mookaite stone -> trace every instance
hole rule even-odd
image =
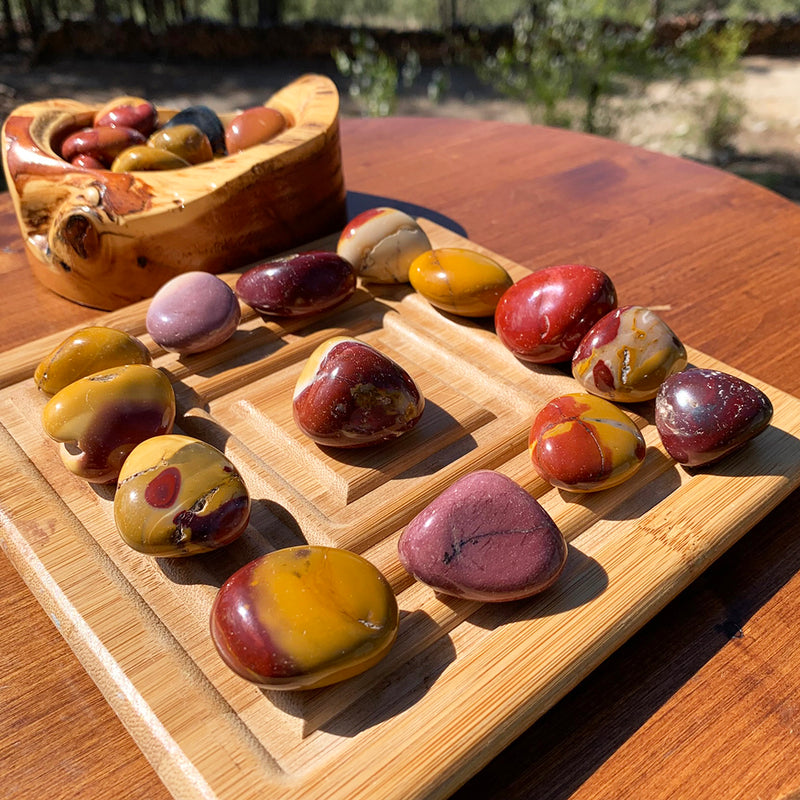
[[[240,676],[261,686],[274,689],[311,689],[335,683],[363,672],[376,664],[387,655],[396,637],[399,618],[397,602],[388,582],[374,565],[359,555],[342,549],[318,546],[300,546],[274,551],[244,566],[223,584],[213,604],[210,623],[212,639],[223,661]]]
[[[499,299],[513,282],[507,271],[494,260],[476,251],[464,248],[441,248],[425,252],[415,258],[409,269],[409,280],[415,290],[437,308],[453,314],[469,317],[483,317],[493,315]]]
[[[240,307],[234,291],[221,279],[211,274],[198,271],[190,271],[177,276],[163,285],[151,300],[146,316],[146,327],[153,340],[166,350],[186,354],[201,352],[220,345],[232,336],[240,320]]]
[[[294,420],[302,432],[318,444],[346,448],[366,446],[393,440],[411,430],[417,423],[424,409],[424,398],[415,381],[402,366],[370,345],[349,337],[333,337],[322,344],[311,354],[296,382],[293,398]]]
[[[283,131],[286,127],[286,119],[278,110],[265,106],[257,106],[243,110],[232,119],[225,132],[225,142],[228,153],[236,153],[255,145],[267,142]]]
[[[717,370],[694,368],[666,378],[656,397],[655,406],[655,423],[664,447],[670,456],[680,463],[692,467],[710,464],[738,449],[766,429],[773,415],[772,403],[765,393],[745,380]]]
[[[250,498],[246,485],[235,467],[223,453],[207,443],[187,436],[171,434],[152,437],[137,445],[126,459],[120,472],[114,500],[114,518],[117,529],[125,542],[135,550],[153,556],[186,556],[217,549],[237,539],[246,528],[250,514]]]
[[[653,310],[639,306],[624,306],[608,313],[591,328],[578,345],[572,360],[572,372],[575,379],[587,392],[617,402],[637,402],[653,399],[664,380],[670,375],[684,369],[687,364],[687,355],[684,346],[675,334]]]
[[[500,298],[495,313],[495,325],[498,336],[503,343],[516,357],[528,362],[545,364],[569,361],[582,338],[599,319],[616,307],[617,297],[613,283],[606,273],[589,265],[565,264],[542,268],[521,279]]]
[[[465,475],[447,488],[407,525],[399,539],[398,552],[401,563],[416,578],[439,592],[469,599],[497,602],[528,597],[544,590],[554,583],[564,566],[567,555],[567,545],[557,525],[537,501],[513,480],[495,471],[481,470]]]
[[[638,427],[621,409],[603,398],[583,393],[574,393],[557,397],[546,404],[533,420],[529,438],[529,452],[533,466],[540,476],[554,486],[572,491],[587,492],[605,489],[625,481],[638,471],[646,454],[645,441]]]

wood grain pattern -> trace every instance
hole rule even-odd
[[[0,491],[5,548],[167,785],[178,796],[247,798],[269,792],[277,797],[426,798],[446,796],[562,696],[800,483],[800,401],[757,381],[775,404],[774,425],[738,455],[705,472],[690,473],[675,466],[660,448],[647,403],[628,408],[643,428],[650,449],[643,470],[625,485],[582,498],[552,490],[531,474],[525,449],[528,425],[535,410],[554,394],[576,388],[566,371],[556,368],[531,369],[514,360],[485,327],[437,313],[408,289],[395,289],[374,297],[364,289],[343,308],[304,328],[267,323],[250,314],[232,341],[214,353],[183,359],[160,352],[156,363],[170,374],[177,389],[181,429],[219,445],[238,463],[257,501],[249,535],[224,553],[183,562],[153,561],[127,550],[113,530],[109,490],[95,489],[67,475],[36,422],[43,401],[28,379],[36,363],[63,332],[5,354],[1,373],[2,468],[13,477]],[[353,548],[381,567],[398,594],[403,615],[399,641],[386,660],[365,675],[331,689],[291,695],[260,692],[226,671],[206,635],[208,609],[216,587],[239,564],[268,549],[305,540]],[[540,498],[572,543],[568,569],[553,591],[535,600],[492,607],[440,597],[412,581],[397,564],[393,543],[405,522],[457,476],[484,467],[502,470]],[[430,402],[421,427],[383,451],[335,456],[310,444],[294,429],[286,401],[303,360],[318,342],[341,331],[353,332],[412,367]],[[102,321],[143,336],[144,303],[105,316]],[[438,246],[465,244],[456,234],[427,223],[433,241]],[[719,367],[719,363],[691,349],[692,364]],[[517,278],[526,270],[499,258]],[[405,758],[386,759],[401,747]]]

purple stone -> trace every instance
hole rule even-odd
[[[223,280],[209,273],[194,271],[177,276],[162,286],[152,299],[146,317],[146,329],[155,342],[166,350],[186,354],[201,352],[220,345],[233,335],[240,320],[240,308],[235,293]]]
[[[514,481],[498,472],[480,470],[462,477],[443,492],[411,521],[401,535],[398,545],[399,558],[404,567],[416,578],[442,593],[483,601],[505,601],[527,597],[540,592],[552,585],[562,570],[567,556],[567,546],[563,536],[553,520],[536,500]]]
[[[695,368],[683,371],[668,378],[661,387],[655,401],[655,423],[663,444],[668,454],[681,464],[693,467],[712,463],[741,447],[765,429],[771,420],[773,409],[769,398],[759,389],[747,382],[729,374],[716,370]]]

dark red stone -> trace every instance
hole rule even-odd
[[[356,286],[356,276],[351,264],[335,253],[327,251],[314,251],[263,262],[245,272],[237,281],[235,291],[240,299],[262,314],[290,317],[307,316],[324,311],[340,304],[354,293]]]
[[[655,399],[655,423],[663,444],[669,455],[681,464],[692,467],[710,464],[738,449],[760,433],[769,425],[773,412],[771,401],[761,390],[746,381],[720,371],[708,369],[689,369],[666,378]]]
[[[516,357],[529,362],[547,364],[570,360],[581,339],[598,320],[617,306],[616,291],[609,276],[597,268],[585,265],[558,265],[538,270],[522,279],[506,291],[499,301],[495,314],[496,331],[501,341]]]
[[[146,138],[137,130],[120,126],[104,126],[82,129],[68,136],[61,145],[61,156],[68,161],[72,161],[77,155],[87,155],[108,166],[119,153],[131,146],[146,143]]]

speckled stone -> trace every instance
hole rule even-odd
[[[481,470],[469,474],[456,481],[416,516],[402,532],[398,545],[400,562],[416,578],[442,593],[483,601],[506,601],[530,596],[543,591],[553,584],[564,567],[567,555],[567,545],[558,527],[537,501],[513,480],[497,472]]]
[[[155,342],[166,350],[186,354],[209,350],[223,343],[233,335],[240,320],[240,308],[235,293],[223,280],[209,273],[194,271],[178,275],[162,286],[152,299],[146,315],[146,327]]]
[[[680,463],[692,467],[711,464],[740,448],[767,428],[773,415],[773,407],[766,394],[748,382],[737,377],[717,370],[692,368],[667,378],[657,394],[655,404],[655,423],[664,447],[670,456]]]

